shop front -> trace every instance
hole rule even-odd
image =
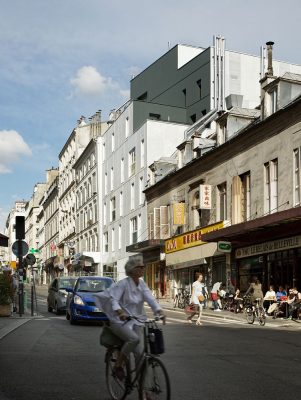
[[[195,276],[196,272],[202,272],[206,286],[210,289],[215,281],[226,282],[227,271],[227,259],[226,255],[219,252],[216,243],[208,243],[204,242],[203,237],[204,233],[223,228],[223,221],[203,228],[188,232],[184,234],[176,236],[165,241],[166,265],[168,273],[168,285],[170,289],[170,295],[172,299],[178,293],[179,289],[187,289],[189,292],[192,284],[195,280]]]
[[[256,277],[261,281],[263,287],[263,291],[267,291],[270,285],[288,287],[297,286],[301,291],[301,206],[242,223],[233,225],[215,232],[211,232],[204,235],[204,240],[211,242],[217,242],[221,240],[227,240],[232,244],[231,263],[232,281],[235,286],[239,287],[242,292],[246,291],[251,281]]]

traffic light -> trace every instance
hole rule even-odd
[[[15,219],[15,225],[16,239],[17,239],[21,240],[25,238],[25,217],[23,216],[16,216]]]

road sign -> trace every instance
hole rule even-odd
[[[22,257],[26,255],[28,252],[29,248],[28,244],[24,241],[21,241],[21,255]],[[19,241],[15,241],[12,246],[12,251],[14,255],[18,257],[19,255]]]
[[[230,253],[232,250],[231,242],[221,241],[220,240],[217,244],[217,249],[219,252]]]
[[[29,253],[25,258],[26,261],[28,265],[34,265],[36,262],[36,258],[34,254]]]

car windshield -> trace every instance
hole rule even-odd
[[[79,292],[100,292],[106,289],[111,286],[112,282],[112,281],[105,279],[82,279],[78,281],[77,286],[75,290]]]
[[[76,280],[77,279],[62,279],[64,280],[60,280],[59,285],[59,289],[63,289],[70,288],[72,289]]]

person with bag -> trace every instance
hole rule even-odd
[[[110,322],[110,329],[115,336],[122,340],[123,344],[115,365],[115,373],[119,380],[124,380],[125,375],[124,368],[124,362],[130,353],[134,353],[136,366],[138,365],[143,353],[143,322],[147,319],[144,307],[144,302],[148,303],[154,314],[165,318],[163,310],[142,278],[144,274],[144,264],[141,256],[131,256],[125,265],[125,272],[127,277],[114,284],[107,290],[94,296],[96,302],[101,308],[107,316]],[[137,319],[128,319],[129,316],[137,317]]]
[[[211,292],[211,298],[214,312],[215,311],[222,311],[221,308],[221,304],[219,304],[220,301],[218,293],[222,284],[222,282],[216,282],[213,286]]]
[[[202,273],[198,272],[196,274],[196,279],[192,285],[192,290],[190,302],[190,306],[192,310],[191,314],[187,317],[187,322],[191,323],[194,316],[198,314],[198,319],[197,317],[196,325],[202,325],[201,321],[202,311],[205,299],[206,294],[208,295],[205,284],[201,281],[203,281],[203,277]]]

